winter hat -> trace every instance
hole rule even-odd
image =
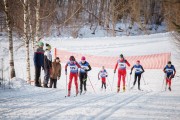
[[[168,61],[168,64],[171,64],[171,61]]]
[[[59,60],[59,57],[57,57],[55,58]]]
[[[51,50],[51,46],[50,45],[46,43],[46,50]]]
[[[83,57],[80,59],[85,61],[86,60],[85,56],[81,56]]]
[[[123,54],[120,54],[120,58],[124,58]]]
[[[39,47],[43,47],[44,45],[44,43],[40,41],[39,40],[38,45]]]
[[[75,60],[74,56],[70,56],[69,60],[71,61],[75,61]]]
[[[140,60],[137,60],[138,63],[140,63]]]

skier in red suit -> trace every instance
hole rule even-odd
[[[130,68],[130,66],[129,62],[125,59],[123,55],[121,53],[120,58],[117,62],[115,66],[114,73],[116,73],[117,66],[118,68],[118,79],[117,88],[117,92],[121,91],[120,90],[120,84],[122,78],[123,84],[123,90],[125,93],[125,84],[126,70],[126,66],[127,64]]]
[[[74,81],[76,89],[76,96],[77,96],[79,92],[78,91],[78,80],[77,82],[78,78],[78,68],[82,68],[81,67],[75,59],[74,56],[70,56],[70,58],[66,65],[65,66],[65,73],[67,76],[67,68],[69,65],[70,71],[69,79],[68,88],[68,96],[70,96],[71,90],[72,79],[74,78]]]

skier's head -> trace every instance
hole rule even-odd
[[[60,61],[59,56],[58,58],[57,56],[55,60],[58,64]]]
[[[46,44],[46,50],[50,50],[49,51],[51,50],[51,46],[47,43]]]
[[[69,60],[71,61],[69,62],[74,62],[75,61],[75,57],[74,56],[70,56]]]
[[[82,56],[81,58],[81,62],[84,63],[85,63],[86,59],[85,56]]]
[[[120,54],[120,60],[123,60],[124,58],[123,54]]]
[[[105,68],[105,66],[102,66],[102,70],[106,69]]]
[[[167,65],[168,63],[168,67],[171,67],[171,61],[168,61]]]
[[[43,42],[39,41],[38,44],[38,46],[43,48],[44,44]]]
[[[138,66],[140,64],[140,60],[137,60],[136,63]]]

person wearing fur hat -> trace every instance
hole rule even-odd
[[[50,78],[50,87],[51,89],[53,85],[55,89],[56,88],[57,82],[57,80],[59,80],[61,76],[61,66],[59,57],[55,57],[57,58],[53,60],[55,61],[52,62],[52,68]]]
[[[34,59],[35,73],[35,83],[34,81],[35,86],[40,87],[41,87],[40,74],[41,76],[41,68],[45,69],[44,68],[44,50],[43,49],[44,43],[40,41],[40,43],[39,41],[36,47],[38,48],[35,49],[34,56],[33,61]]]
[[[50,73],[52,66],[52,59],[51,50],[51,46],[50,45],[46,43],[46,49],[44,55],[44,78],[43,87],[48,88],[48,84],[50,77]]]
[[[141,90],[140,86],[140,82],[142,73],[144,73],[144,69],[143,68],[141,64],[140,66],[140,62],[138,59],[136,63],[131,69],[130,76],[132,73],[133,69],[135,69],[135,73],[133,86],[130,88],[133,89],[136,83],[138,77],[138,90]]]
[[[122,77],[123,85],[123,90],[125,93],[125,84],[126,70],[126,65],[130,66],[129,62],[125,59],[123,55],[121,53],[120,57],[119,61],[118,59],[116,65],[115,66],[114,73],[116,73],[117,66],[118,68],[118,81],[117,90],[117,94],[120,90],[120,85],[121,79]]]

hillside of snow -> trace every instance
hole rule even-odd
[[[114,77],[113,69],[106,69],[109,75],[107,81],[107,90],[101,90],[101,81],[97,79],[98,71],[102,68],[96,68],[92,66],[92,70],[88,74],[89,78],[87,82],[87,93],[84,95],[79,95],[75,98],[75,87],[73,82],[72,85],[72,94],[70,98],[65,98],[66,92],[66,77],[64,71],[64,62],[63,64],[62,76],[58,82],[57,89],[45,88],[38,88],[28,84],[24,81],[26,80],[25,51],[23,47],[18,48],[23,44],[16,39],[15,40],[15,57],[14,55],[15,63],[15,68],[17,77],[10,81],[10,84],[6,84],[5,89],[0,86],[0,119],[5,120],[14,119],[21,120],[28,119],[57,120],[61,119],[70,120],[117,120],[121,119],[126,120],[140,120],[149,119],[167,120],[171,119],[175,120],[179,120],[180,116],[180,66],[179,62],[180,54],[178,53],[178,49],[174,43],[169,33],[162,33],[158,34],[138,36],[108,37],[82,38],[75,39],[71,38],[44,38],[43,42],[51,44],[52,48],[52,55],[54,47],[59,49],[77,53],[101,56],[118,56],[122,53],[126,56],[146,55],[170,52],[171,54],[171,59],[177,70],[176,76],[172,82],[172,91],[164,91],[164,74],[162,69],[145,69],[141,81],[141,87],[144,91],[138,91],[137,84],[133,90],[128,89],[132,86],[134,76],[129,74],[130,70],[127,70],[126,85],[126,92],[122,92],[122,86],[121,88],[121,92],[117,94],[117,73],[116,73],[113,82],[113,75]],[[7,38],[0,38],[0,58],[4,58],[4,67],[6,82],[8,82],[8,44],[5,40]],[[34,79],[33,56],[33,52],[31,49],[31,74],[32,80]],[[42,71],[41,79],[43,80],[44,73]]]

